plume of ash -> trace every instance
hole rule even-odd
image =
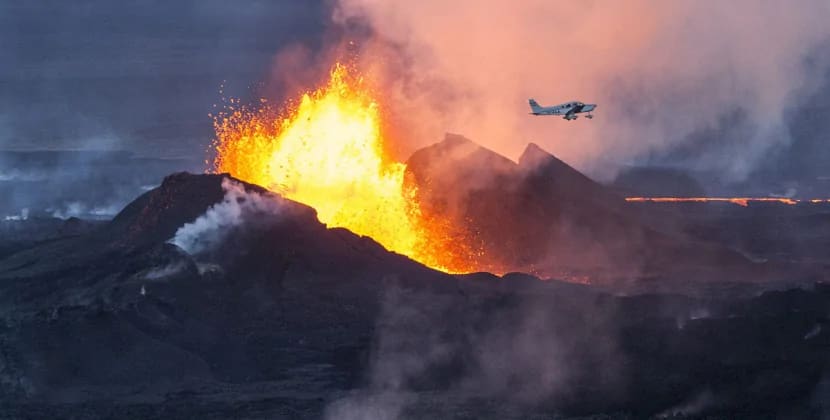
[[[242,225],[253,216],[279,216],[282,212],[283,204],[279,197],[274,195],[266,195],[246,191],[243,185],[225,178],[222,183],[222,187],[225,193],[223,200],[210,207],[206,212],[191,223],[187,223],[178,229],[170,242],[178,246],[191,254],[195,254],[212,249],[219,244],[231,230]]]
[[[373,34],[360,52],[368,73],[383,86],[385,105],[401,118],[416,147],[439,138],[446,131],[462,133],[513,159],[530,140],[605,179],[616,172],[615,164],[678,150],[693,168],[716,171],[737,180],[745,176],[767,151],[790,140],[784,116],[799,105],[799,94],[817,86],[825,77],[827,65],[819,51],[830,37],[830,4],[824,0],[806,0],[795,3],[748,0],[712,3],[691,0],[606,2],[591,0],[572,2],[485,0],[386,2],[371,0],[337,0],[333,20],[347,27],[357,22],[369,26]],[[528,97],[546,105],[573,100],[599,104],[594,121],[567,122],[529,116]]]

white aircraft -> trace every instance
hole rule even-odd
[[[531,115],[563,115],[565,120],[576,120],[578,113],[587,113],[586,118],[591,119],[593,118],[592,111],[598,106],[595,104],[585,104],[581,102],[575,101],[547,107],[540,106],[534,99],[529,99],[529,103],[532,111]]]

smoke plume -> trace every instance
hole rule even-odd
[[[178,246],[191,254],[195,254],[209,250],[220,244],[225,237],[235,228],[241,226],[247,220],[254,216],[263,215],[280,216],[282,205],[279,197],[272,195],[265,195],[246,191],[242,185],[224,178],[221,185],[226,194],[222,201],[209,208],[203,215],[179,228],[170,242]]]
[[[437,140],[447,131],[461,133],[515,160],[527,142],[535,142],[566,160],[601,177],[612,176],[617,165],[656,154],[670,155],[676,149],[684,150],[685,166],[715,171],[736,180],[746,176],[766,152],[790,141],[786,115],[800,104],[800,96],[823,81],[827,63],[818,58],[830,35],[830,4],[823,0],[806,0],[795,3],[752,0],[713,3],[688,0],[661,2],[642,0],[619,2],[588,0],[568,3],[532,0],[519,3],[502,0],[387,2],[372,0],[338,0],[333,20],[347,26],[356,22],[370,26],[373,36],[364,44],[361,56],[373,77],[384,85],[385,103],[402,120],[412,148]],[[547,105],[573,100],[599,104],[594,121],[563,122],[558,119],[528,116],[528,97]]]

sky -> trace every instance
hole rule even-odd
[[[413,116],[410,131],[423,131],[422,138],[432,138],[448,127],[515,160],[530,141],[605,180],[628,164],[657,163],[716,173],[733,182],[748,180],[770,155],[780,153],[796,141],[804,127],[790,127],[795,115],[815,109],[814,92],[826,91],[830,33],[830,4],[825,0],[782,2],[766,0],[737,0],[726,2],[626,0],[583,0],[576,2],[477,0],[399,2],[371,0],[339,0],[334,17],[339,22],[358,19],[369,22],[376,35],[365,49],[368,67],[375,67],[400,114]],[[528,118],[528,97],[546,105],[575,100],[598,104],[595,120],[564,123],[547,118]]]
[[[152,157],[178,157],[204,153],[213,137],[210,114],[223,97],[290,96],[276,80],[307,80],[328,67],[326,51],[346,39],[343,27],[365,27],[360,39],[365,68],[386,87],[389,109],[411,135],[403,140],[411,150],[440,140],[444,132],[460,133],[515,160],[531,140],[593,176],[606,180],[630,165],[671,166],[706,172],[735,182],[827,178],[829,94],[828,71],[830,6],[823,0],[790,3],[759,0],[712,3],[683,0],[672,2],[587,0],[568,4],[535,0],[519,3],[502,0],[444,2],[436,0],[409,2],[366,0],[125,1],[90,0],[25,2],[0,0],[0,149],[121,149]],[[574,99],[601,104],[593,121],[566,122],[542,118],[528,119],[526,99],[532,96],[545,105]]]
[[[249,88],[266,79],[277,53],[286,45],[299,41],[312,48],[320,43],[328,16],[320,1],[253,1],[231,2],[208,0],[165,1],[51,0],[31,2],[0,0],[0,149],[125,149],[153,156],[177,156],[204,150],[212,133],[210,114],[213,105],[221,102],[220,88],[224,85],[227,94],[239,96],[250,95],[254,90]]]

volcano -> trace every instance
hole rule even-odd
[[[698,284],[702,279],[719,281],[751,278],[758,283],[792,277],[793,267],[755,263],[732,249],[665,228],[672,223],[636,217],[621,198],[531,143],[517,164],[458,135],[449,135],[444,141],[415,152],[406,164],[391,157],[392,138],[386,132],[379,94],[354,66],[335,63],[325,84],[298,97],[296,106],[281,110],[268,103],[228,108],[216,116],[213,171],[230,173],[286,197],[314,207],[321,222],[373,238],[386,249],[407,256],[427,266],[449,273],[490,272],[500,274],[517,271],[548,278],[559,278],[614,287],[651,279],[666,289]]]
[[[784,412],[803,418],[815,414],[814,400],[803,398],[821,391],[830,343],[827,327],[828,288],[820,282],[807,289],[773,291],[769,285],[738,278],[721,282],[715,279],[748,274],[756,265],[720,243],[696,241],[647,224],[615,194],[532,144],[517,164],[459,136],[448,136],[444,141],[416,152],[408,163],[407,181],[416,183],[426,212],[460,222],[458,235],[470,235],[482,245],[484,262],[505,271],[524,268],[565,274],[544,280],[524,273],[449,275],[387,250],[370,238],[319,223],[315,209],[223,174],[174,174],[129,204],[110,222],[56,234],[0,259],[0,390],[0,410],[12,417],[138,417],[360,418],[378,412],[383,418],[485,416],[520,418],[536,415],[580,416],[596,414],[648,416],[664,413],[740,413],[748,417]],[[712,275],[680,287],[669,259]],[[647,268],[659,274],[671,288],[640,279],[636,289],[624,280],[628,274],[640,276]],[[570,276],[586,274],[593,284],[575,284]],[[614,263],[628,268],[611,277]]]

